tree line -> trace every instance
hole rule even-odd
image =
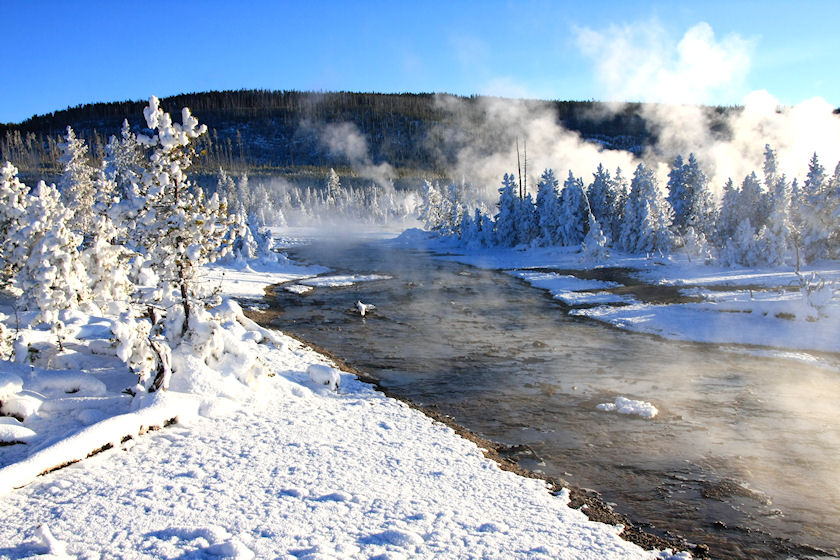
[[[809,162],[808,173],[802,182],[778,172],[775,151],[766,144],[762,171],[749,173],[738,185],[730,179],[724,186],[719,202],[711,192],[708,177],[694,155],[676,157],[671,164],[667,183],[662,189],[654,171],[644,163],[639,163],[629,180],[620,168],[611,173],[600,164],[588,183],[570,173],[561,186],[552,169],[545,170],[539,181],[536,197],[519,195],[514,173],[504,175],[495,214],[480,206],[472,209],[465,199],[465,188],[454,185],[444,188],[427,183],[420,214],[426,228],[447,237],[456,237],[470,247],[582,246],[584,254],[596,260],[606,256],[610,248],[641,255],[666,255],[677,249],[700,261],[747,266],[800,266],[807,262],[840,257],[840,163],[828,174],[815,152]]]

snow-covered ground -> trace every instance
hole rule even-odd
[[[23,442],[0,447],[0,558],[367,558],[650,558],[670,555],[643,550],[619,538],[621,528],[589,521],[582,512],[567,507],[565,493],[553,497],[542,482],[503,471],[470,442],[404,404],[384,396],[348,373],[341,373],[339,390],[333,392],[309,366],[328,363],[327,359],[280,333],[268,332],[245,318],[235,304],[227,303],[215,310],[226,354],[208,362],[175,353],[176,370],[169,391],[133,397],[122,391],[137,382],[116,356],[110,321],[76,312],[64,318],[67,328],[63,352],[51,347],[49,331],[23,333],[38,352],[34,364],[0,362],[0,399],[5,412],[20,418],[4,417],[0,432],[5,442]],[[281,263],[208,267],[206,281],[246,301],[260,298],[269,284],[309,279],[324,271]],[[13,310],[3,309],[7,328],[13,323]],[[40,474],[66,463],[74,464],[46,474]]]
[[[393,242],[408,246],[420,246],[446,253],[448,258],[483,268],[504,270],[548,292],[571,307],[570,314],[592,318],[623,329],[653,334],[671,339],[726,344],[746,344],[805,351],[840,352],[840,295],[840,263],[828,262],[803,267],[799,274],[792,268],[774,268],[770,269],[708,266],[678,255],[666,259],[658,258],[650,259],[616,253],[596,265],[582,260],[580,250],[571,248],[520,248],[464,251],[450,242],[432,239],[428,234],[414,230],[406,233]],[[665,303],[646,301],[626,293],[615,293],[621,284],[576,278],[572,272],[589,270],[595,266],[629,268],[637,279],[654,287],[675,288],[686,300]],[[802,288],[803,284],[812,291],[808,298]]]

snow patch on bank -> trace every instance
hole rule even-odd
[[[390,279],[390,276],[384,275],[370,274],[372,275],[339,275],[321,276],[314,278],[300,281],[299,284],[316,288],[324,288],[345,287],[354,285],[358,283]]]

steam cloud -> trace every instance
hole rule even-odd
[[[354,123],[344,122],[327,124],[323,129],[320,136],[321,141],[333,154],[347,158],[351,167],[355,173],[361,177],[370,179],[387,192],[393,189],[392,179],[394,175],[394,171],[391,165],[387,163],[374,164],[369,151],[367,140]]]
[[[589,57],[604,89],[606,114],[621,111],[625,101],[643,101],[642,114],[659,139],[640,158],[657,169],[661,186],[666,184],[669,165],[676,155],[695,154],[710,178],[710,188],[718,194],[730,176],[737,185],[752,171],[760,172],[766,143],[775,149],[780,172],[803,181],[811,155],[816,152],[829,172],[840,159],[840,118],[832,114],[833,107],[819,96],[792,107],[783,107],[777,99],[763,90],[742,95],[755,41],[733,34],[717,39],[711,26],[703,21],[689,28],[679,40],[670,36],[657,21],[632,25],[612,26],[600,31],[587,28],[576,28],[577,43],[582,53]],[[456,163],[447,170],[450,177],[487,185],[487,200],[494,200],[502,174],[516,171],[517,156],[513,138],[519,138],[520,149],[527,144],[528,184],[534,186],[543,169],[551,167],[562,182],[569,170],[588,183],[599,162],[612,172],[619,165],[628,179],[640,159],[628,151],[607,150],[562,127],[554,111],[543,105],[521,100],[480,97],[478,108],[467,108],[461,99],[440,95],[437,102],[456,122],[456,130],[477,141],[461,143]],[[733,98],[743,95],[743,109],[728,112],[725,134],[711,132],[710,109],[701,107],[720,97]],[[445,151],[447,139],[442,139],[441,151]]]
[[[730,98],[742,91],[755,42],[733,34],[717,40],[711,26],[704,22],[695,25],[675,44],[657,21],[627,26],[612,26],[603,32],[581,27],[577,32],[578,45],[583,53],[591,58],[609,99],[649,102],[643,109],[645,118],[657,131],[660,140],[645,157],[667,163],[677,155],[694,152],[712,179],[711,189],[718,191],[730,176],[737,184],[748,173],[761,168],[765,143],[776,149],[779,170],[790,178],[804,176],[810,156],[816,152],[824,166],[830,170],[840,157],[840,120],[832,115],[832,108],[824,99],[816,97],[793,107],[782,107],[778,100],[764,90],[749,93],[743,99],[744,111],[732,113],[727,122],[730,133],[727,139],[711,135],[707,113],[698,105],[712,103],[716,95],[723,95]]]

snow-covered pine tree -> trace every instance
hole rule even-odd
[[[464,212],[461,224],[461,239],[464,246],[470,248],[477,248],[482,246],[483,238],[481,229],[483,224],[483,217],[480,210],[476,208],[471,216],[468,212]]]
[[[819,163],[816,152],[810,161],[808,173],[803,190],[804,202],[801,206],[800,216],[803,223],[803,247],[806,258],[810,261],[827,258],[836,253],[840,243],[836,223],[837,217],[837,210],[840,206],[840,194],[838,190],[840,163],[835,171],[834,177],[827,177],[824,168]]]
[[[676,235],[680,236],[684,235],[690,226],[696,233],[711,234],[713,230],[716,210],[708,184],[707,177],[700,167],[693,153],[690,153],[688,163],[683,162],[682,156],[677,156],[672,164],[667,186],[668,194],[667,199],[673,210],[674,214],[672,229]]]
[[[92,300],[101,310],[113,316],[119,315],[129,303],[135,287],[129,276],[129,262],[138,255],[116,241],[124,235],[105,212],[95,216],[90,226],[90,242],[81,250],[80,259],[86,272],[88,289]]]
[[[8,285],[23,264],[16,256],[21,245],[25,244],[26,240],[20,233],[25,223],[29,188],[19,180],[18,169],[7,161],[0,169],[0,285]]]
[[[589,210],[588,215],[588,230],[581,247],[582,261],[588,264],[593,265],[601,262],[605,260],[609,257],[609,252],[607,248],[607,239],[602,230],[593,213]]]
[[[785,175],[778,176],[774,169],[771,174],[766,175],[775,183],[770,197],[771,207],[766,226],[761,237],[757,241],[761,247],[763,258],[770,266],[780,266],[795,260],[794,236],[790,218],[791,196],[791,188]]]
[[[536,208],[530,193],[527,193],[524,198],[519,200],[518,207],[518,224],[517,229],[519,238],[518,243],[529,245],[539,237],[540,233]]]
[[[228,201],[229,209],[230,213],[243,214],[247,212],[245,206],[237,195],[237,190],[235,180],[220,166],[217,180],[216,191],[220,196]]]
[[[694,229],[697,236],[708,238],[714,234],[714,229],[717,218],[717,207],[709,185],[709,180],[697,161],[694,153],[689,153],[689,161],[685,164],[683,176],[686,186],[691,195],[691,203],[688,220],[688,226]]]
[[[124,202],[130,202],[135,207],[142,205],[136,201],[141,197],[137,190],[142,173],[143,159],[143,148],[137,140],[136,136],[131,130],[127,120],[124,120],[119,138],[112,136],[105,148],[105,156],[103,160],[104,171],[107,178],[115,183],[117,195]]]
[[[64,165],[64,171],[59,180],[58,187],[61,193],[64,205],[73,210],[69,217],[69,226],[72,231],[86,238],[90,231],[90,226],[95,214],[94,206],[96,202],[97,189],[94,183],[95,179],[95,172],[88,160],[88,148],[83,139],[77,137],[73,129],[69,125],[66,130],[65,142],[61,143],[62,153],[60,160]]]
[[[672,210],[660,189],[655,175],[651,169],[641,163],[636,168],[625,208],[625,216],[621,239],[621,245],[627,252],[649,254],[656,253],[665,254],[673,247],[673,239],[670,229],[672,218]]]
[[[448,214],[449,210],[445,206],[444,198],[439,190],[433,185],[427,181],[424,181],[424,186],[423,197],[420,210],[419,218],[427,231],[438,231],[443,225]]]
[[[26,241],[18,249],[18,260],[20,269],[14,280],[15,285],[21,290],[20,304],[25,309],[39,310],[36,321],[46,323],[57,329],[61,328],[59,314],[62,310],[78,308],[80,304],[90,299],[87,287],[87,277],[79,257],[80,236],[69,229],[68,225],[71,212],[65,207],[55,186],[40,182],[27,199],[25,224],[18,234]]]
[[[519,237],[517,229],[518,208],[520,199],[518,197],[518,185],[513,174],[505,173],[502,182],[502,186],[499,190],[500,196],[498,203],[498,212],[494,218],[495,222],[496,244],[503,247],[513,247],[518,243]]]
[[[593,176],[593,181],[588,186],[586,192],[592,214],[608,239],[608,244],[612,238],[613,228],[613,222],[620,220],[620,213],[617,204],[618,194],[609,172],[600,162],[597,169]]]
[[[623,175],[620,167],[617,167],[615,172],[609,183],[610,190],[613,194],[612,207],[609,221],[611,232],[606,233],[611,243],[615,244],[616,240],[620,239],[624,221],[624,213],[629,193],[629,186],[627,180]],[[606,222],[599,222],[603,228],[606,226]]]
[[[569,175],[560,194],[559,209],[560,242],[563,246],[573,246],[581,244],[586,234],[588,223],[588,205],[582,179],[576,178],[570,169]]]
[[[339,177],[333,168],[330,168],[326,183],[326,201],[328,206],[336,207],[342,199],[342,190]]]
[[[671,168],[668,175],[668,182],[666,186],[668,192],[667,199],[674,212],[674,220],[672,226],[677,234],[682,233],[687,226],[688,222],[688,217],[691,210],[691,194],[687,187],[684,175],[685,171],[685,165],[681,155],[677,155],[671,164]]]
[[[734,236],[737,227],[741,220],[739,213],[739,193],[734,184],[731,178],[729,178],[723,188],[720,209],[716,220],[714,244],[721,249],[726,247],[728,240]]]
[[[545,169],[538,183],[538,190],[536,200],[536,209],[540,243],[546,246],[554,245],[558,243],[559,228],[559,199],[558,186],[559,182],[554,175],[553,170]]]
[[[748,267],[756,266],[762,262],[761,245],[758,241],[763,234],[765,228],[760,229],[760,234],[756,234],[749,218],[746,218],[738,224],[733,235],[727,240],[726,244],[721,253],[721,257],[722,261],[730,266],[740,265]]]
[[[754,233],[758,232],[766,224],[769,213],[769,197],[762,187],[754,171],[746,176],[741,186],[738,198],[738,204],[742,218],[748,218],[754,229]]]
[[[138,136],[138,140],[151,150],[148,166],[143,172],[142,183],[147,194],[145,204],[138,219],[138,233],[149,263],[160,279],[159,296],[166,302],[176,303],[181,309],[169,308],[167,318],[170,324],[179,326],[168,334],[176,339],[189,331],[192,308],[200,300],[195,275],[199,266],[215,260],[228,252],[234,237],[229,234],[232,227],[241,227],[235,217],[227,215],[227,205],[215,194],[207,200],[202,190],[191,182],[186,173],[195,154],[194,140],[207,131],[205,125],[200,125],[187,108],[182,109],[182,123],[174,123],[169,114],[161,110],[157,97],[152,97],[144,111],[147,127],[155,133],[151,136]]]

